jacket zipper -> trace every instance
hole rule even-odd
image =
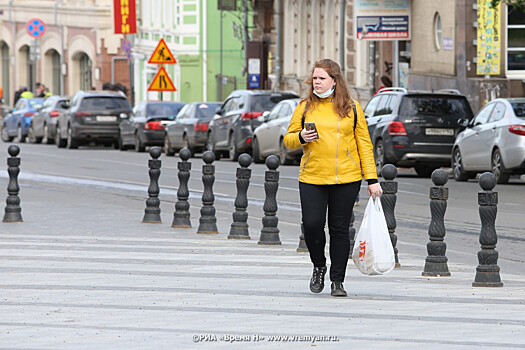
[[[347,155],[352,161],[355,165],[357,168],[358,166],[357,164],[351,155],[350,154],[349,150],[347,148]]]
[[[341,119],[340,116],[338,120],[337,137],[336,151],[336,155],[335,174],[335,184],[337,184],[338,162],[338,157],[339,139],[339,135],[340,123]]]
[[[302,171],[304,172],[306,165],[309,159],[312,152],[310,151],[306,160],[303,166],[303,170]]]

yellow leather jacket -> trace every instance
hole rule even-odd
[[[299,134],[302,130],[302,117],[306,102],[302,100],[295,110],[283,142],[287,148],[292,149],[303,147],[303,155],[301,159],[299,181],[304,183],[324,185],[333,184],[341,184],[360,181],[364,174],[365,180],[377,179],[377,175],[374,158],[372,145],[363,111],[359,103],[355,101],[357,113],[357,125],[354,134],[354,119],[353,112],[347,117],[339,118],[333,107],[333,103],[328,97],[316,105],[314,110],[309,110],[305,116],[305,122],[315,122],[319,137],[317,141],[302,144]]]

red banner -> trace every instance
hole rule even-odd
[[[114,0],[114,16],[115,34],[134,34],[137,32],[136,25],[136,0]]]

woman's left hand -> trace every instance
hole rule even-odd
[[[379,197],[382,193],[383,192],[381,187],[379,183],[375,183],[375,184],[368,185],[368,193],[370,197]]]

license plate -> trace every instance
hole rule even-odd
[[[425,133],[426,135],[439,136],[453,136],[454,134],[454,129],[436,128],[427,128],[425,129]]]
[[[115,116],[96,116],[96,120],[98,121],[107,122],[113,122],[117,120],[117,117]]]

